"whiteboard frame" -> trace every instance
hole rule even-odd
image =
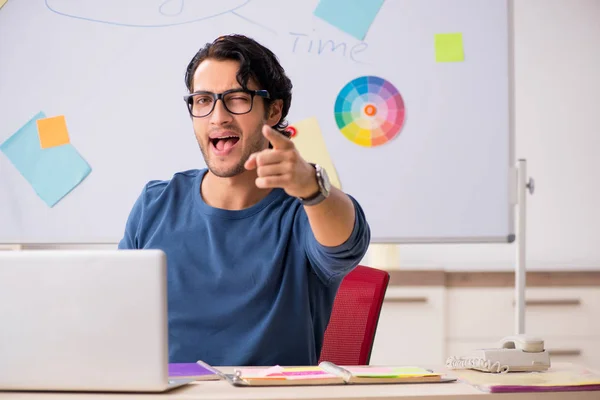
[[[507,28],[508,52],[507,56],[508,68],[508,97],[509,101],[508,108],[509,125],[508,140],[508,163],[509,183],[507,204],[508,208],[508,226],[509,230],[506,235],[485,237],[430,237],[408,238],[394,238],[384,237],[372,238],[371,243],[376,244],[456,244],[483,243],[511,243],[515,241],[516,218],[517,192],[517,183],[515,145],[516,144],[515,113],[514,36],[514,0],[507,0]],[[84,246],[89,245],[117,244],[112,240],[104,240],[80,242],[44,241],[10,240],[12,241],[2,241],[0,244],[15,245],[45,245],[52,244]]]

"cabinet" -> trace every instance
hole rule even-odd
[[[600,368],[600,304],[600,288],[584,287],[535,287],[526,289],[525,329],[527,333],[541,337],[545,342],[545,346],[550,352],[552,360],[578,363],[595,368]],[[446,356],[464,354],[470,350],[480,347],[495,347],[501,338],[514,333],[515,319],[514,288],[448,288],[447,293],[447,314],[448,328],[446,338]]]
[[[392,287],[388,288],[381,313],[371,356],[371,365],[439,365],[441,361],[441,355],[444,354],[445,339],[444,335],[445,317],[444,303],[445,291],[443,287]]]
[[[432,286],[416,286],[420,278],[412,270],[409,286],[402,286],[403,279],[391,279],[397,283],[392,284],[387,291],[379,322],[371,357],[371,365],[443,365],[447,357],[465,355],[477,348],[496,347],[502,337],[514,334],[515,324],[515,289],[505,275],[497,273],[479,273],[478,278],[466,283],[470,275],[463,272],[460,280],[450,278],[444,279]],[[600,272],[579,273],[579,278],[562,282],[564,275],[557,281],[551,272],[539,276],[539,280],[528,278],[528,286],[526,290],[526,333],[542,337],[553,361],[578,363],[590,367],[600,369]],[[390,271],[392,275],[403,271]]]

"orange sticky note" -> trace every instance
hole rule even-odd
[[[43,118],[37,120],[38,133],[40,141],[41,147],[43,149],[54,147],[70,143],[69,136],[64,116],[55,116],[57,117]]]

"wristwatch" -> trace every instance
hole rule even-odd
[[[299,198],[302,204],[306,206],[311,206],[319,204],[329,196],[331,188],[331,184],[328,176],[326,171],[319,164],[310,163],[315,169],[317,181],[319,187],[319,191],[314,195],[310,197],[306,198]]]

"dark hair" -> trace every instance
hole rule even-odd
[[[190,94],[193,90],[193,76],[200,63],[206,59],[225,60],[234,60],[240,62],[240,67],[236,77],[242,88],[247,89],[247,83],[251,77],[259,85],[259,89],[268,90],[271,99],[264,99],[267,111],[273,100],[281,99],[283,103],[281,120],[273,128],[277,130],[289,138],[290,132],[286,130],[288,124],[285,119],[290,108],[292,95],[292,84],[274,53],[254,40],[243,35],[233,34],[219,37],[211,43],[206,43],[195,55],[187,66],[185,77],[185,82]]]

